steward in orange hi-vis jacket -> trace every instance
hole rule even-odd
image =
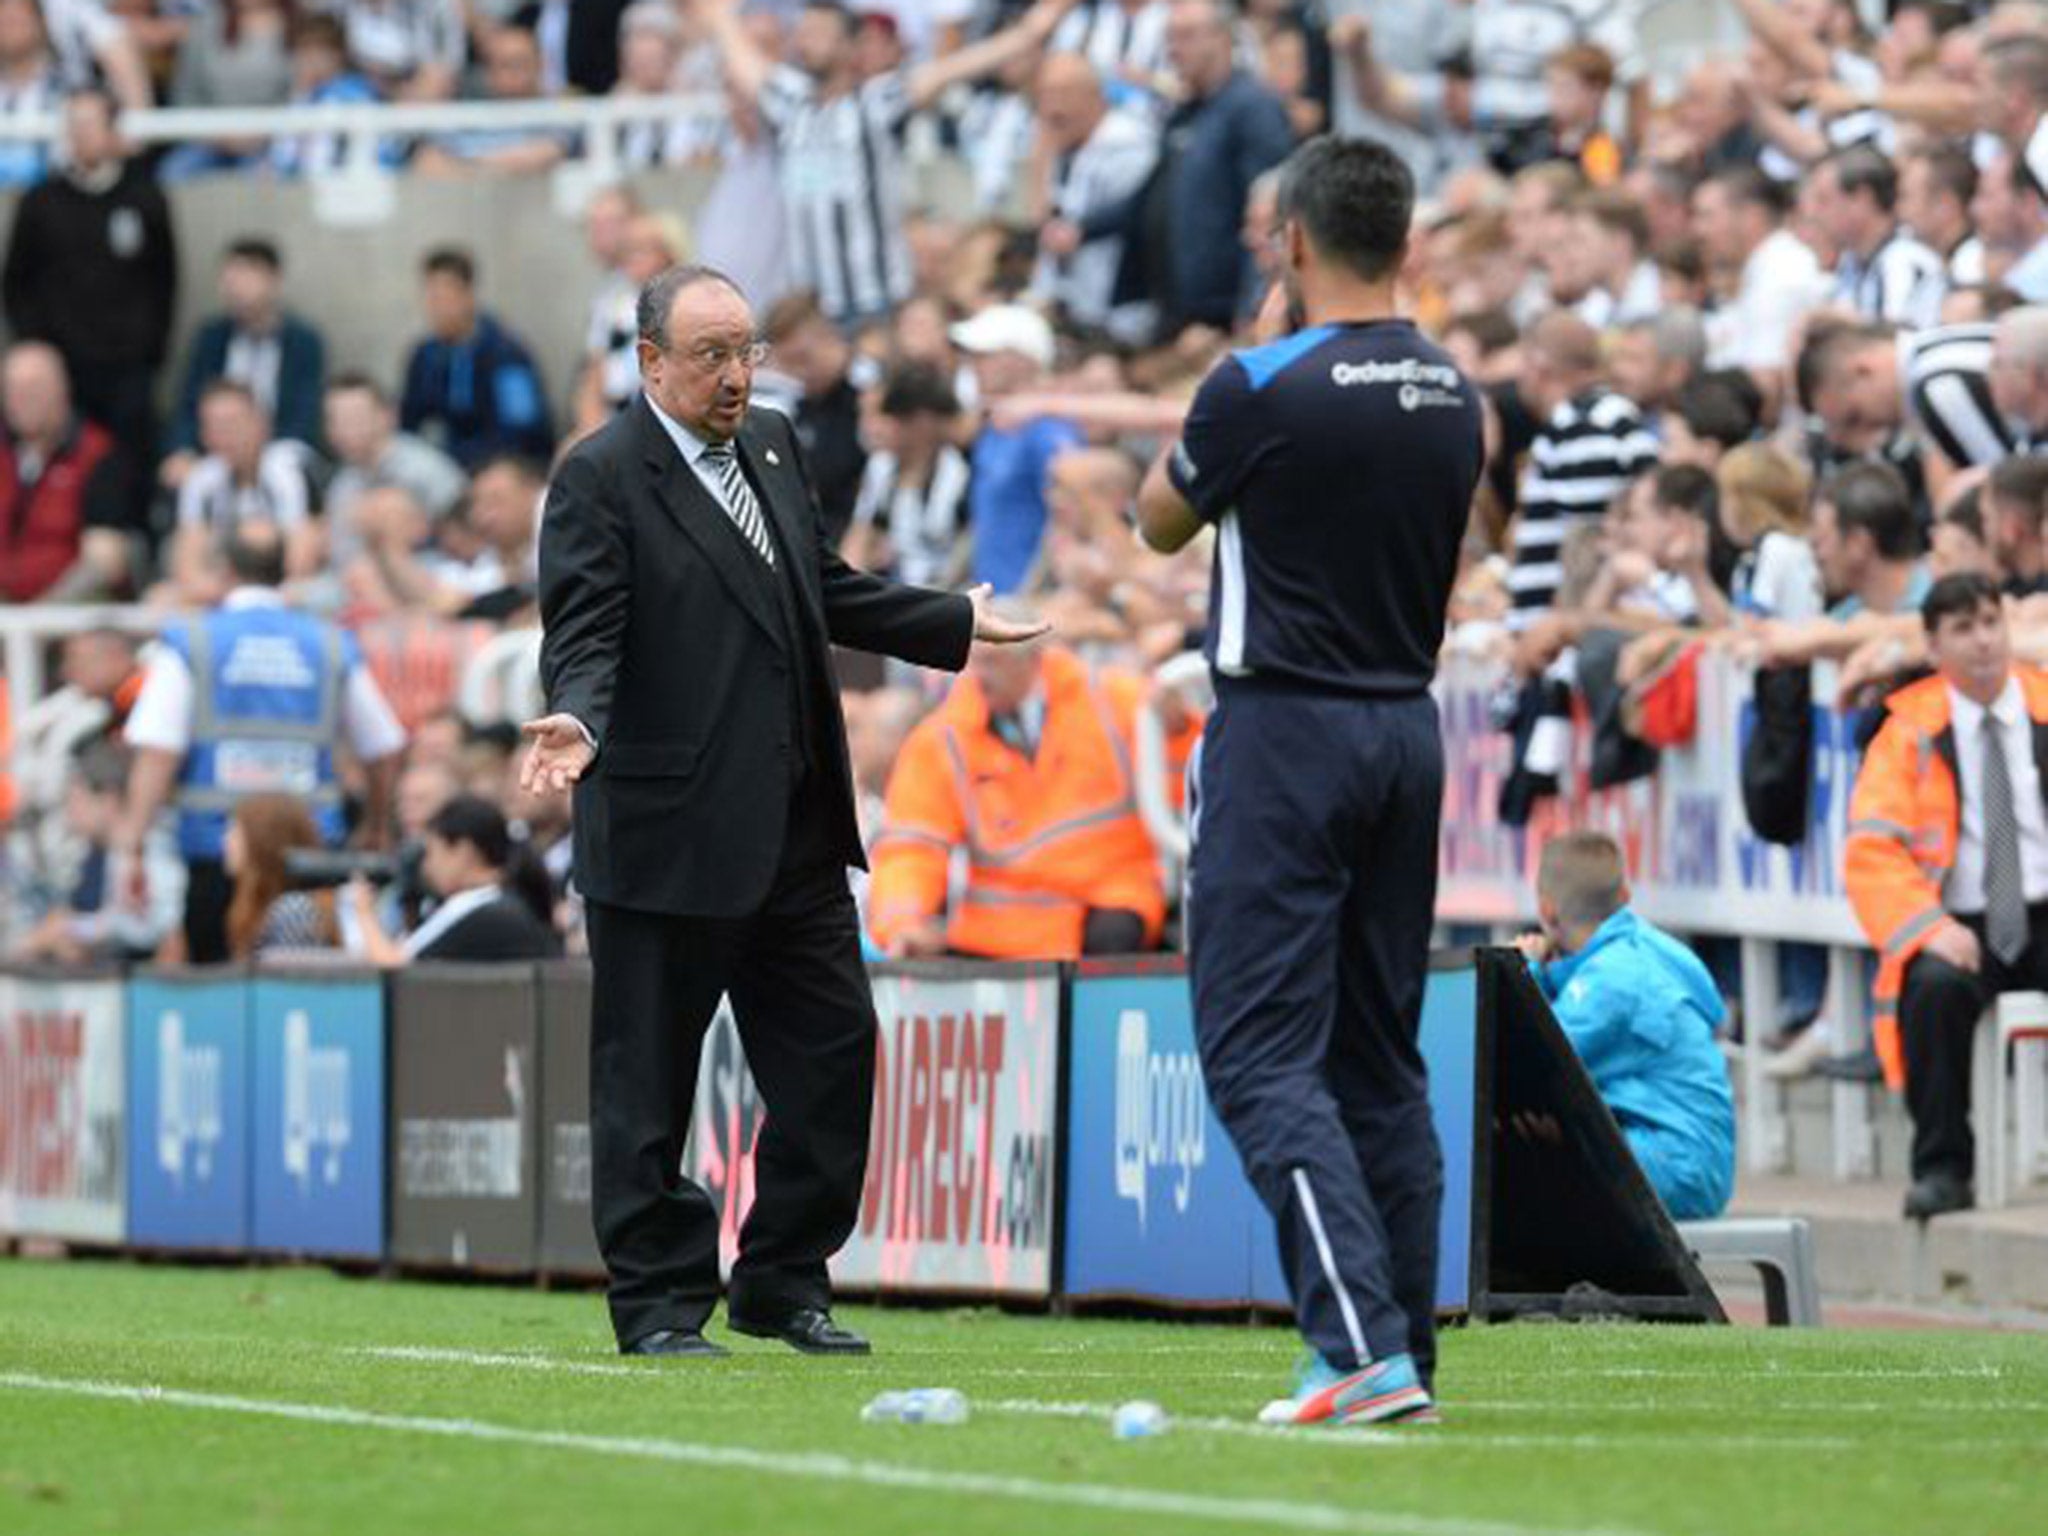
[[[1953,921],[1943,906],[1943,883],[1954,863],[1961,813],[1949,688],[1943,679],[1933,676],[1902,689],[1887,701],[1888,717],[1868,751],[1854,787],[1845,855],[1845,878],[1849,900],[1881,960],[1875,988],[1877,1046],[1890,1087],[1904,1086],[1905,1063],[1896,1010],[1907,968],[1942,922]],[[2014,665],[2034,732],[2036,770],[2048,778],[2048,674],[2030,666]]]
[[[1106,948],[1135,949],[1159,942],[1166,903],[1158,857],[1137,812],[1132,775],[1133,722],[1150,689],[1142,677],[1108,672],[1097,678],[1070,650],[1048,647],[1022,655],[981,650],[943,704],[910,735],[888,780],[884,826],[875,846],[869,904],[872,938],[891,953],[932,953],[941,920],[944,950],[986,957],[1064,959]],[[1193,713],[1168,743],[1168,766],[1179,769],[1200,732],[1201,718]],[[955,850],[964,850],[965,883],[951,890]]]
[[[1876,993],[1878,1051],[1891,1085],[1903,1088],[1915,1131],[1906,1215],[1923,1219],[1972,1205],[1976,1150],[1970,1116],[1972,1050],[1983,1012],[2000,993],[2048,988],[2048,673],[2013,662],[2001,594],[1989,578],[1969,573],[1937,581],[1922,607],[1936,676],[1901,690],[1888,701],[1888,717],[1867,753],[1851,802],[1845,874],[1849,898],[1881,958]]]

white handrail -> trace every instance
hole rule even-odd
[[[118,123],[123,137],[138,144],[329,135],[410,135],[535,128],[603,129],[633,122],[723,118],[728,107],[716,92],[685,94],[434,103],[329,103],[258,108],[160,108],[122,112]],[[50,142],[60,136],[61,120],[57,113],[0,116],[0,141]]]

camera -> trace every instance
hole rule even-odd
[[[376,886],[397,885],[402,893],[409,894],[423,889],[421,877],[423,846],[410,841],[394,853],[373,853],[347,850],[301,849],[285,853],[284,865],[288,889],[308,891],[338,888],[359,876]]]

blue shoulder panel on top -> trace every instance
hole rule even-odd
[[[1245,370],[1254,391],[1261,389],[1288,366],[1336,333],[1337,328],[1329,325],[1315,326],[1261,346],[1237,351],[1233,355]]]

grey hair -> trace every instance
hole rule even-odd
[[[1649,335],[1655,355],[1661,360],[1683,362],[1692,372],[1704,367],[1708,346],[1704,323],[1699,312],[1688,305],[1675,305],[1659,311],[1656,315],[1640,320],[1625,328]]]
[[[703,264],[677,264],[659,273],[642,287],[636,303],[636,325],[639,339],[660,348],[669,346],[668,322],[676,297],[684,290],[703,282],[717,282],[743,298],[739,285],[723,272]]]

